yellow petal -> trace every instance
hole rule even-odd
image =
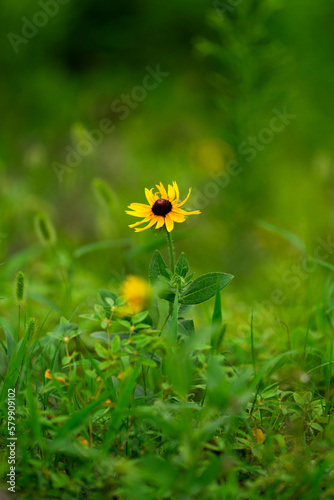
[[[167,193],[162,183],[159,184],[161,185],[156,185],[156,186],[158,189],[160,193],[162,198],[167,199]]]
[[[170,201],[174,200],[175,196],[175,192],[173,187],[170,185],[168,185],[168,197]]]
[[[176,213],[186,215],[188,212],[183,209],[179,208],[178,205],[174,205],[172,209],[173,212]]]
[[[153,216],[153,217],[148,225],[143,228],[137,228],[136,227],[135,232],[140,232],[150,228],[151,227],[156,223],[158,222],[158,218],[157,216]]]
[[[136,212],[126,211],[127,214],[130,215],[137,217],[147,217],[151,214],[140,212]]]
[[[201,212],[197,210],[198,211],[194,211],[186,212],[187,215],[200,214]]]
[[[177,184],[176,181],[173,181],[173,185],[175,193],[175,200],[178,201],[179,199],[179,189]]]
[[[149,205],[138,203],[132,203],[127,207],[133,210],[144,210],[149,211],[151,208],[151,206]]]
[[[149,217],[142,220],[128,226],[128,227],[132,228],[142,224],[149,221],[151,219],[149,218]]]
[[[156,200],[156,196],[152,193],[153,189],[149,190],[146,188],[145,189],[145,193],[147,200],[151,207],[155,202]]]
[[[197,210],[198,211],[194,211],[188,212],[180,208],[174,206],[172,211],[175,213],[180,214],[187,215],[196,214],[200,214],[201,212]]]
[[[190,188],[187,196],[182,202],[177,205],[179,207],[183,206],[185,204],[189,197],[191,193],[192,188]]]
[[[184,215],[176,213],[173,211],[168,214],[173,221],[179,223],[183,222],[187,219],[184,216]]]
[[[161,228],[165,223],[165,218],[161,216],[158,216],[158,220],[159,219],[157,223],[156,228],[157,229]]]
[[[170,232],[172,231],[174,227],[174,223],[170,216],[170,214],[167,214],[165,217],[165,224],[168,232]]]

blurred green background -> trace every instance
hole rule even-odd
[[[2,110],[0,148],[0,236],[1,296],[11,296],[11,280],[20,268],[30,278],[31,307],[37,302],[47,311],[50,305],[64,311],[62,275],[71,283],[72,295],[66,311],[68,315],[80,304],[78,314],[85,309],[85,302],[99,288],[115,287],[128,273],[146,274],[153,249],[164,241],[149,230],[136,235],[127,225],[134,222],[124,211],[131,202],[144,202],[144,188],[177,180],[183,198],[191,185],[194,191],[186,208],[201,209],[203,215],[191,217],[174,231],[177,252],[185,251],[195,272],[226,271],[236,277],[225,296],[225,305],[242,325],[247,324],[252,306],[265,317],[263,304],[277,287],[283,292],[284,302],[275,305],[265,320],[271,324],[274,317],[297,324],[323,296],[324,283],[331,271],[319,266],[292,286],[285,273],[295,276],[306,255],[313,255],[319,237],[326,239],[333,233],[333,128],[334,102],[331,90],[334,78],[333,28],[334,1],[316,2],[309,0],[179,1],[171,0],[163,6],[153,0],[104,2],[95,0],[46,1],[14,0],[0,5],[0,21],[2,34],[0,99]],[[71,171],[64,172],[61,183],[54,169],[55,162],[65,165],[68,148],[75,152],[104,119],[112,120],[114,127]],[[33,225],[34,216],[41,211],[49,214],[59,238],[55,254],[39,244]],[[141,85],[149,70],[158,68],[167,75],[145,96],[134,88]],[[126,118],[112,104],[132,93],[138,97],[129,104]],[[296,235],[305,243],[305,249],[291,238],[258,221],[263,221]],[[272,118],[285,112],[291,117],[280,122]],[[7,302],[0,304],[6,316]]]

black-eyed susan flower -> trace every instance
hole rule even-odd
[[[155,225],[157,229],[161,228],[165,225],[168,232],[173,230],[175,222],[180,223],[185,221],[187,215],[195,214],[199,214],[200,211],[187,212],[181,208],[189,198],[191,191],[190,187],[187,197],[181,202],[179,200],[179,189],[177,183],[174,181],[172,185],[168,185],[168,189],[166,190],[162,183],[156,186],[158,191],[153,193],[154,188],[145,190],[146,197],[149,205],[138,203],[131,203],[128,207],[131,211],[126,211],[127,214],[142,218],[142,220],[128,226],[131,228],[135,227],[135,231],[138,232],[148,229]],[[136,227],[147,222],[149,223],[145,226],[140,228]]]

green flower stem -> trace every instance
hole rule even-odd
[[[166,233],[167,241],[169,249],[170,259],[171,270],[174,275],[175,269],[175,264],[174,253],[174,249],[172,237],[171,233],[167,231]]]

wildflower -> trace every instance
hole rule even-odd
[[[89,447],[89,445],[88,440],[81,436],[80,436],[76,438],[79,443],[85,448],[88,449]]]
[[[129,308],[131,314],[135,314],[143,310],[147,307],[151,293],[151,288],[149,284],[143,278],[129,274],[126,278],[121,288],[121,292],[125,300],[127,305],[126,309]]]
[[[55,379],[64,383],[66,383],[65,379],[63,377],[53,377],[53,375],[51,373],[49,369],[48,368],[45,372],[45,378],[52,380],[54,379],[52,378],[56,378]]]
[[[258,444],[262,444],[265,440],[265,438],[264,434],[261,429],[255,428],[257,429],[252,429],[252,432],[255,439]]]
[[[117,404],[113,402],[109,399],[107,399],[106,401],[105,399],[104,405],[105,407],[112,408],[116,408],[117,406]]]
[[[173,185],[168,185],[168,190],[166,190],[162,183],[156,186],[158,190],[155,194],[152,187],[149,191],[146,187],[145,192],[149,205],[138,203],[131,203],[128,207],[132,211],[126,211],[127,214],[143,218],[142,220],[128,226],[131,228],[136,227],[135,231],[138,232],[145,230],[155,225],[157,229],[161,228],[165,225],[168,232],[173,230],[175,222],[180,223],[184,222],[186,220],[185,216],[191,214],[199,214],[199,211],[188,212],[180,208],[185,204],[189,197],[192,189],[190,187],[187,197],[181,202],[179,202],[179,189],[177,184],[174,180]],[[137,226],[147,222],[149,223],[144,227],[138,228],[135,226]]]

